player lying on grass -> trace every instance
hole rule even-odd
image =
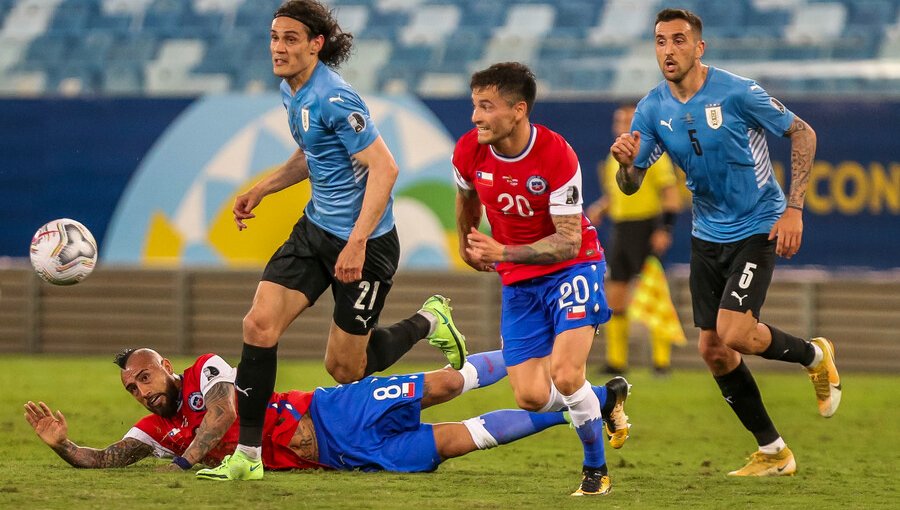
[[[263,457],[251,466],[251,479],[262,479],[263,469],[292,469],[325,468],[345,470],[416,472],[433,470],[444,460],[514,441],[568,421],[563,412],[537,413],[520,410],[498,410],[460,422],[431,424],[420,422],[420,410],[452,399],[466,391],[495,383],[507,373],[500,350],[471,355],[461,370],[449,368],[424,373],[366,378],[358,382],[305,392],[295,390],[271,395],[265,416]],[[66,419],[59,410],[54,414],[44,402],[25,404],[25,417],[40,438],[72,466],[86,468],[124,467],[149,456],[173,459],[171,470],[188,469],[199,463],[214,467],[232,454],[238,441],[239,427],[235,404],[234,369],[216,354],[204,354],[181,374],[175,373],[169,360],[150,348],[127,349],[115,357],[125,389],[152,414],[142,418],[119,441],[101,450],[77,445],[68,438]],[[619,376],[594,389],[602,405],[611,444],[619,448],[627,437],[629,425],[623,409],[629,385]],[[223,466],[197,471],[197,477],[218,480],[231,479]]]

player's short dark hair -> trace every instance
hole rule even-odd
[[[133,348],[126,348],[116,354],[113,361],[117,365],[123,370],[125,369],[129,358],[137,349]]]
[[[533,72],[524,64],[517,62],[505,62],[492,65],[488,68],[474,73],[471,78],[470,89],[474,90],[495,86],[500,94],[508,99],[512,98],[511,104],[520,101],[525,101],[527,106],[527,114],[532,111],[536,96],[536,81]]]
[[[658,12],[654,26],[655,27],[658,23],[671,21],[679,19],[686,21],[697,35],[698,40],[702,39],[702,28],[703,24],[701,18],[694,13],[686,9],[667,8]]]
[[[309,39],[322,35],[324,39],[323,45],[318,55],[319,60],[331,67],[337,68],[349,58],[352,48],[353,34],[345,33],[339,26],[333,11],[321,3],[315,0],[291,0],[284,3],[275,11],[273,18],[284,17],[289,17],[304,24],[308,30]]]

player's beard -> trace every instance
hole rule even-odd
[[[165,392],[165,402],[149,409],[153,413],[165,418],[173,417],[178,411],[179,391],[175,384],[175,380],[168,380]]]

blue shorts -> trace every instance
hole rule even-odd
[[[319,463],[341,470],[416,472],[434,471],[441,462],[437,449],[431,425],[421,423],[421,401],[424,394],[424,373],[410,375],[366,378],[351,384],[316,389],[310,408],[319,450]]]
[[[604,293],[603,281],[606,265],[604,261],[573,265],[551,274],[502,287],[501,335],[503,346],[503,355],[507,366],[514,366],[530,359],[546,357],[551,353],[555,339],[561,332],[586,326],[596,327],[608,321],[611,315]]]

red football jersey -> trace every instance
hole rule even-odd
[[[533,264],[499,263],[496,268],[504,285],[553,273],[561,269],[581,262],[602,260],[603,254],[594,228],[583,214],[582,183],[581,170],[576,154],[562,136],[541,125],[533,124],[528,144],[522,153],[512,158],[496,153],[490,145],[477,143],[477,129],[473,129],[462,136],[457,143],[452,159],[457,184],[461,189],[475,190],[484,206],[494,239],[505,245],[528,245],[557,232],[550,215],[582,214],[582,242],[578,255],[573,259],[551,264]]]
[[[166,418],[153,414],[143,417],[124,436],[136,439],[153,447],[155,456],[163,458],[182,455],[194,439],[196,430],[201,423],[206,412],[204,400],[207,391],[219,382],[235,383],[236,370],[217,355],[209,353],[201,356],[182,375],[181,399],[177,413],[172,417]],[[264,422],[263,445],[263,464],[268,469],[295,469],[318,468],[323,466],[303,460],[291,452],[288,445],[302,415],[307,412],[313,396],[312,392],[291,391],[286,393],[273,393],[268,405]],[[233,453],[238,443],[239,435],[239,421],[237,418],[217,446],[201,461],[208,466],[216,466],[228,455]]]

